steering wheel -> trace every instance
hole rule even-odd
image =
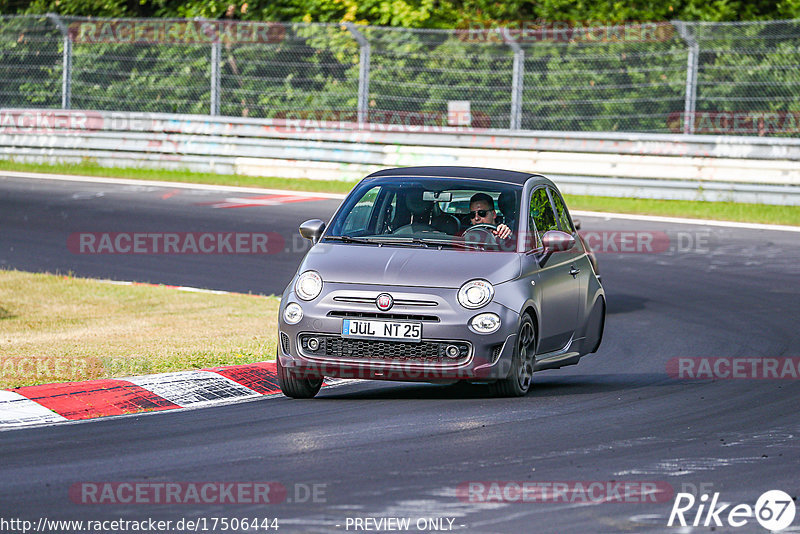
[[[494,235],[492,232],[497,229],[497,226],[492,224],[486,223],[481,223],[474,225],[470,226],[464,231],[464,235],[470,232],[479,230],[485,233],[490,233],[488,234]]]
[[[471,232],[477,232],[491,239],[491,240],[480,241],[485,244],[497,244],[497,237],[492,231],[498,229],[496,225],[485,223],[481,223],[469,227],[464,231],[463,236],[466,241],[467,239],[467,235]]]
[[[400,227],[392,232],[396,235],[402,235],[416,233],[428,233],[438,231],[433,226],[421,223],[411,223]]]

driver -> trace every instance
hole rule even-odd
[[[484,224],[495,225],[496,213],[493,197],[485,193],[475,193],[470,200],[470,225]],[[511,236],[512,232],[510,228],[504,224],[500,224],[491,232],[499,238],[505,239]]]

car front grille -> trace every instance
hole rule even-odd
[[[417,299],[406,299],[398,298],[394,300],[394,305],[403,306],[423,306],[428,307],[439,306],[436,301]],[[376,301],[377,295],[375,297],[353,296],[337,296],[333,297],[333,301],[352,303],[361,303],[374,305]]]
[[[406,320],[430,322],[440,322],[439,316],[433,315],[416,314],[394,313],[385,313],[356,311],[334,310],[327,313],[328,317],[352,318],[371,319],[394,320]]]
[[[353,339],[333,335],[301,334],[299,338],[302,352],[311,357],[338,359],[371,360],[406,362],[416,362],[430,364],[455,365],[463,363],[469,360],[471,343],[460,341],[423,341],[416,343],[393,341]],[[445,350],[449,345],[454,345],[460,350],[457,358],[451,358],[446,355]],[[314,337],[319,343],[317,350],[310,349],[309,342]]]

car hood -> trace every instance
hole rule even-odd
[[[518,277],[520,272],[520,261],[517,253],[471,251],[467,250],[388,246],[383,246],[331,243],[317,243],[308,253],[299,271],[312,270],[319,272],[325,282],[458,288],[466,281],[475,278],[484,278],[494,285]]]

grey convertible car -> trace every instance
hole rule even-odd
[[[523,396],[530,390],[533,372],[577,363],[582,356],[596,351],[601,343],[606,313],[605,296],[589,251],[579,235],[556,185],[541,175],[493,169],[462,167],[417,167],[382,170],[361,180],[342,203],[328,225],[316,218],[300,225],[300,234],[314,242],[283,295],[279,312],[278,381],[285,396],[310,399],[318,392],[325,377],[442,382],[464,381],[488,384],[496,396]]]

